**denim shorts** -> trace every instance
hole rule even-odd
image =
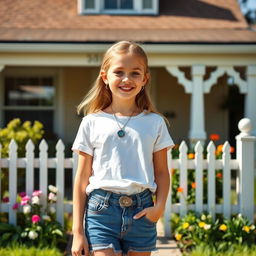
[[[100,189],[93,190],[88,197],[87,210],[86,208],[84,226],[89,245],[90,252],[110,248],[112,248],[116,254],[122,252],[125,256],[129,251],[144,252],[156,251],[156,240],[157,236],[156,227],[156,223],[151,221],[144,216],[138,219],[133,219],[133,216],[145,208],[153,206],[152,193],[149,189],[137,194],[129,196],[129,202],[130,206],[124,206],[120,201],[120,197],[127,195],[122,194],[118,194]]]

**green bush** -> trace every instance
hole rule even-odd
[[[25,155],[25,146],[29,139],[31,139],[35,145],[40,139],[41,139],[44,133],[43,128],[43,124],[38,121],[34,121],[34,122],[33,126],[30,121],[26,121],[22,124],[20,119],[16,118],[18,119],[14,119],[8,123],[6,128],[0,129],[0,144],[2,145],[2,149],[1,154],[3,158],[8,157],[9,149],[9,145],[12,139],[14,139],[18,146],[18,156],[20,157],[24,157]]]
[[[203,214],[199,217],[197,217],[195,212],[189,212],[187,215],[180,219],[175,230],[174,234],[180,248],[185,251],[190,250],[196,247],[205,245],[209,248],[215,249],[218,251],[227,251],[231,246],[236,245],[245,245],[249,247],[255,244],[256,239],[256,235],[255,226],[242,216],[240,214],[229,219],[224,219],[218,218],[215,222],[210,215]]]

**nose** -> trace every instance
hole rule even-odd
[[[129,80],[129,79],[128,75],[125,75],[122,80],[124,82],[128,82]]]

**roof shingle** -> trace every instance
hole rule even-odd
[[[130,39],[147,42],[256,42],[256,35],[255,31],[250,31],[246,22],[240,10],[236,0],[184,0],[168,1],[160,0],[159,11],[159,16],[153,16],[87,15],[79,15],[77,11],[77,0],[21,0],[17,1],[9,0],[2,0],[0,8],[0,41],[58,41],[63,42],[67,41],[84,42],[105,42],[114,41],[122,39]]]

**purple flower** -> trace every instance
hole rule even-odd
[[[19,196],[23,198],[24,196],[25,198],[26,194],[25,192],[21,192],[20,191]]]
[[[15,210],[19,208],[19,203],[15,203],[12,207],[13,210]]]
[[[3,202],[8,203],[9,201],[9,197],[5,196],[7,197],[3,197],[2,201],[3,199]]]

